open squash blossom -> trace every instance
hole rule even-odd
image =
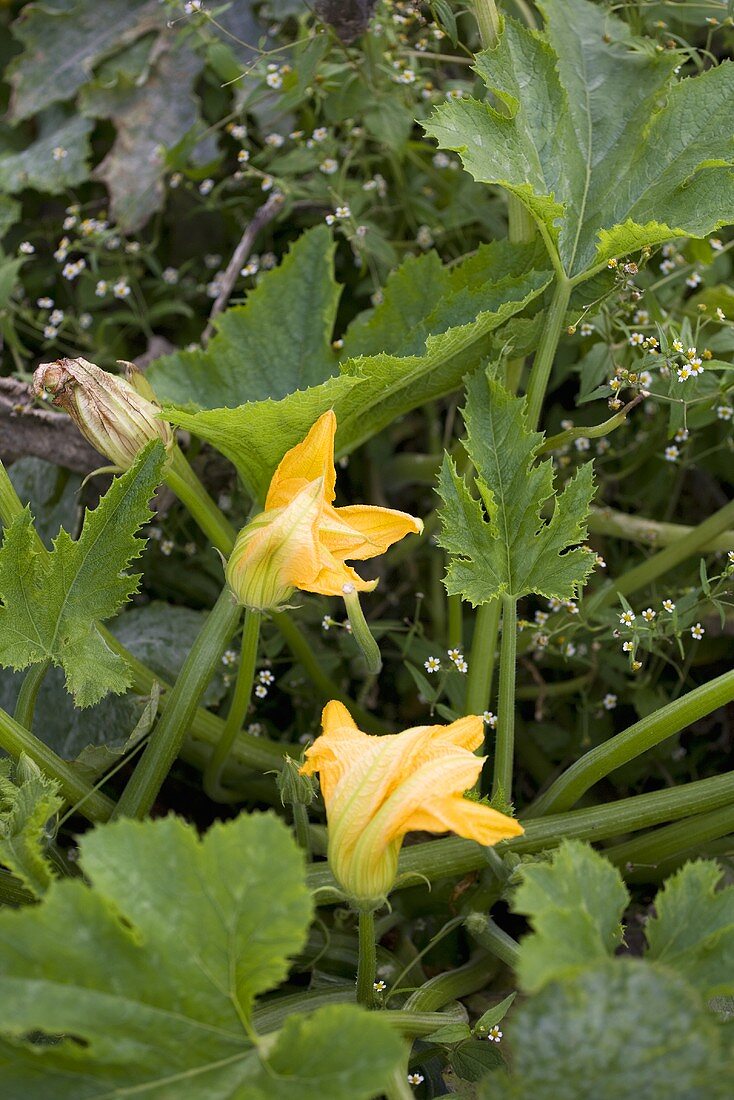
[[[361,732],[342,703],[330,701],[322,714],[323,733],[307,750],[302,772],[308,776],[318,772],[328,821],[328,859],[337,883],[357,908],[374,909],[384,900],[396,880],[399,853],[405,834],[417,829],[441,834],[450,831],[488,847],[525,831],[517,821],[463,795],[475,782],[485,761],[473,752],[483,741],[483,718],[468,715],[447,726],[421,726],[394,735],[374,736]]]
[[[367,559],[384,553],[388,547],[410,533],[421,533],[422,521],[400,511],[365,505],[337,508],[332,505],[335,495],[334,439],[337,427],[335,414],[329,410],[318,419],[302,442],[287,452],[273,475],[265,503],[265,509],[240,531],[226,569],[226,578],[239,603],[254,610],[271,610],[285,605],[295,588],[323,595],[346,595],[374,589],[378,581],[362,579],[345,561]]]

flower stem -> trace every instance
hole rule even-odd
[[[203,777],[203,786],[208,797],[214,801],[229,801],[231,793],[222,786],[222,774],[234,742],[244,722],[250,703],[256,663],[260,629],[260,613],[247,608],[245,615],[239,664],[234,694],[220,738],[206,766]]]
[[[235,630],[242,609],[234,603],[231,592],[225,586],[189,653],[167,701],[161,718],[154,728],[147,746],[116,808],[114,816],[144,817],[148,814],[171,767],[178,756],[202,695],[220,661],[222,653]]]
[[[508,804],[511,800],[513,772],[515,711],[515,684],[517,633],[517,610],[515,598],[504,593],[501,598],[502,606],[502,624],[498,710],[492,795]]]
[[[519,944],[490,918],[479,912],[472,912],[467,917],[465,922],[466,928],[472,938],[483,948],[511,968],[516,968],[519,957]]]
[[[381,671],[382,661],[379,648],[370,630],[363,613],[357,590],[344,592],[344,599],[353,637],[360,649],[366,663],[368,675],[376,675]]]
[[[527,394],[527,418],[529,429],[535,430],[539,422],[546,391],[563,326],[572,288],[570,280],[563,276],[558,275],[552,300],[546,317],[542,334],[531,370]]]
[[[176,444],[171,452],[170,461],[165,471],[165,481],[191,514],[197,524],[221,553],[226,556],[230,555],[236,536],[236,532],[209,495],[178,446]]]
[[[734,699],[734,671],[730,671],[674,700],[588,752],[562,774],[534,804],[528,816],[536,817],[569,810],[591,786],[618,768]]]
[[[495,48],[499,39],[500,17],[494,0],[475,0],[474,7],[474,12],[480,35],[482,46],[486,49]]]
[[[32,667],[25,675],[15,706],[14,717],[17,723],[32,731],[36,703],[39,690],[52,663],[48,660]]]
[[[367,1008],[372,1008],[374,1001],[374,986],[376,971],[376,947],[374,910],[358,910],[358,958],[357,983],[357,1002]]]
[[[461,650],[463,645],[463,611],[461,597],[458,595],[452,595],[447,597],[448,619],[447,649],[456,648]]]
[[[485,986],[497,971],[498,965],[495,959],[482,952],[471,959],[464,965],[437,975],[431,978],[411,994],[404,1006],[406,1012],[429,1012],[436,1011],[450,1003],[477,991]]]
[[[495,598],[480,606],[475,616],[474,631],[469,659],[469,667],[465,708],[467,714],[482,714],[489,706],[491,695],[501,607],[501,599]]]
[[[23,752],[35,762],[46,776],[57,781],[64,797],[74,809],[93,823],[108,820],[113,813],[114,803],[84,780],[67,762],[63,760],[38,738],[0,708],[0,747],[17,760]]]

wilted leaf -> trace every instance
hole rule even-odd
[[[0,760],[0,862],[9,869],[37,896],[44,894],[55,875],[46,854],[48,841],[47,826],[64,804],[57,783],[43,775],[35,763],[22,753],[11,778],[9,760]]]

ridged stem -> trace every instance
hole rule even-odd
[[[492,794],[506,803],[511,802],[512,796],[514,752],[516,656],[517,642],[517,607],[515,598],[504,593],[501,598],[502,608],[502,633],[501,638],[498,716],[496,735]]]
[[[250,703],[256,664],[260,630],[260,613],[247,608],[245,615],[239,664],[234,693],[221,736],[217,743],[204,771],[203,780],[204,789],[209,798],[215,801],[230,801],[231,793],[222,784],[222,775],[234,742],[244,723]]]

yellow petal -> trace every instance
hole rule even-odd
[[[285,505],[309,482],[323,477],[323,497],[330,503],[335,497],[334,439],[337,427],[335,414],[330,410],[320,416],[301,443],[290,449],[282,459],[272,478],[265,505],[266,510]]]
[[[472,839],[486,846],[490,846],[510,837],[523,834],[524,829],[515,819],[502,814],[483,804],[458,796],[435,799],[430,805],[421,807],[413,812],[410,822],[412,829],[437,833],[451,832],[468,839]]]
[[[357,505],[338,509],[325,507],[319,534],[323,543],[337,557],[350,560],[364,560],[382,554],[393,544],[409,534],[422,532],[423,525],[421,521],[401,511],[366,505]]]

